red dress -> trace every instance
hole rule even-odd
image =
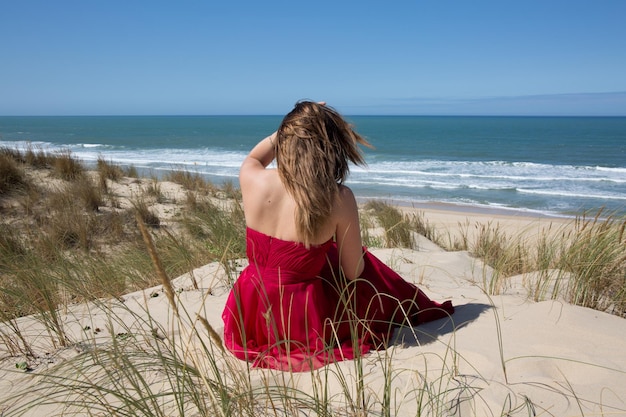
[[[332,241],[307,249],[303,244],[274,238],[247,227],[247,255],[250,263],[241,274],[230,293],[222,316],[225,324],[224,335],[225,346],[238,358],[252,362],[253,366],[295,371],[304,371],[317,368],[338,360],[351,359],[372,349],[383,348],[397,325],[413,325],[445,317],[453,313],[454,308],[449,300],[442,304],[431,300],[414,285],[406,281],[372,254],[364,250],[364,270],[359,279],[349,282],[339,274],[339,262],[336,244]]]

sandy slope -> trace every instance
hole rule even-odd
[[[489,297],[480,289],[491,272],[482,263],[463,252],[446,252],[422,239],[419,251],[399,249],[372,249],[373,253],[438,300],[452,299],[458,309],[451,318],[396,332],[397,344],[387,350],[368,354],[363,361],[368,399],[374,413],[385,383],[385,365],[390,359],[394,377],[392,382],[394,396],[391,415],[416,415],[420,397],[427,415],[483,416],[500,415],[533,415],[566,416],[626,415],[626,320],[611,315],[553,300],[536,302],[528,300],[525,283],[528,277],[517,277],[504,294]],[[190,359],[198,367],[209,365],[202,353],[193,355],[201,340],[208,341],[205,331],[200,327],[201,339],[189,336],[197,314],[205,317],[218,333],[223,329],[221,314],[227,291],[220,283],[224,273],[217,264],[211,264],[193,271],[200,288],[195,290],[188,274],[173,281],[183,319],[178,323],[160,287],[126,295],[122,300],[74,306],[64,312],[64,322],[72,341],[81,341],[62,349],[54,348],[40,322],[31,317],[20,318],[19,324],[40,357],[29,362],[30,372],[18,371],[15,366],[21,359],[1,353],[0,370],[0,415],[6,415],[41,398],[41,393],[28,391],[43,385],[40,374],[81,357],[94,346],[110,346],[113,333],[118,339],[151,333],[153,328],[160,327],[158,338],[177,336],[185,341]],[[315,382],[310,373],[282,376],[280,372],[252,370],[252,385],[273,381],[279,384],[289,384],[310,393]],[[327,379],[333,399],[342,405],[343,385],[336,375],[355,375],[355,362],[348,361],[328,366],[320,371]],[[224,368],[245,370],[245,364],[216,349],[217,363]],[[42,405],[28,411],[27,415],[54,415],[63,409],[58,405]],[[152,382],[153,392],[159,390],[164,379],[156,373]]]

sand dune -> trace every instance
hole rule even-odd
[[[626,415],[626,320],[597,311],[571,305],[559,300],[531,301],[525,284],[530,277],[516,277],[503,294],[489,296],[481,289],[491,270],[465,252],[446,252],[423,239],[419,250],[395,249],[372,249],[373,253],[437,300],[451,299],[458,308],[451,318],[397,331],[394,345],[387,350],[370,353],[358,364],[350,360],[327,366],[316,373],[290,374],[264,370],[246,370],[246,365],[213,345],[214,361],[224,375],[236,371],[248,375],[250,385],[291,386],[304,392],[314,390],[321,374],[337,409],[337,415],[350,414],[345,408],[345,379],[356,379],[357,369],[362,369],[369,415],[377,415],[384,402],[380,396],[391,383],[390,415],[427,415],[472,416],[510,415],[569,416]],[[207,333],[196,319],[196,314],[204,317],[219,334],[222,329],[221,314],[228,290],[220,284],[223,271],[216,262],[195,270],[192,274],[200,287],[196,290],[188,274],[173,280],[181,317],[177,320],[160,286],[127,295],[120,299],[73,306],[61,313],[71,340],[82,340],[62,349],[54,348],[41,321],[29,316],[17,320],[39,357],[28,372],[15,368],[20,359],[1,353],[0,370],[0,415],[12,415],[24,407],[26,416],[56,415],[70,409],[69,400],[82,397],[74,391],[65,394],[65,404],[36,404],[51,391],[39,392],[38,387],[53,390],[61,384],[60,380],[50,384],[41,376],[47,371],[74,373],[81,360],[99,347],[111,351],[112,340],[124,340],[126,336],[133,337],[132,349],[155,344],[158,339],[171,348],[180,340],[178,352],[208,375],[213,371],[201,343],[211,343]],[[154,393],[165,389],[167,378],[155,369],[153,378],[146,380]],[[164,415],[178,415],[175,406],[164,405]],[[315,415],[314,411],[301,410],[302,414]],[[95,366],[86,375],[98,374]],[[89,358],[81,365],[89,369]],[[67,383],[76,383],[76,379],[68,378]],[[200,336],[191,332],[194,325]],[[85,401],[94,401],[83,394]]]

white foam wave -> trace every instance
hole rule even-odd
[[[590,166],[554,165],[525,162],[483,161],[416,160],[395,162],[387,161],[379,161],[369,164],[369,171],[361,170],[352,171],[357,175],[368,175],[381,184],[403,186],[414,188],[429,186],[444,188],[463,188],[483,190],[541,189],[563,191],[574,191],[580,194],[589,194],[589,190],[596,191],[596,194],[608,191],[626,194],[626,170],[612,169],[601,170]]]
[[[375,155],[366,167],[352,167],[349,183],[383,196],[387,193],[408,198],[411,202],[425,195],[441,201],[461,202],[466,201],[473,205],[480,204],[505,206],[513,199],[522,203],[544,201],[546,206],[567,205],[568,199],[574,205],[585,199],[593,204],[614,201],[618,204],[626,200],[626,167],[555,165],[528,162],[423,160],[402,161],[380,160],[383,155]],[[175,169],[184,169],[204,175],[236,179],[241,162],[247,154],[247,150],[237,151],[214,148],[176,149],[134,149],[128,146],[114,146],[95,143],[86,143],[66,145],[54,145],[48,142],[0,141],[0,147],[24,149],[40,149],[51,152],[70,150],[75,157],[93,163],[100,157],[115,163],[160,171]]]
[[[599,170],[597,171],[602,171],[618,173],[621,174],[626,175],[626,167],[608,167],[596,166],[595,169]]]
[[[622,200],[626,201],[626,195],[608,194],[598,194],[584,193],[570,192],[559,190],[536,190],[519,188],[521,189],[516,190],[521,193],[543,195],[566,197],[575,198],[585,198],[603,200],[607,199],[610,200]]]
[[[62,148],[57,145],[48,142],[38,141],[10,141],[0,140],[0,146],[13,149],[23,150],[32,149],[42,149],[48,151],[62,150]]]
[[[413,171],[399,170],[395,171],[389,170],[372,170],[371,174],[402,175],[416,177],[430,177],[449,178],[472,179],[496,180],[505,181],[537,181],[541,182],[554,181],[596,182],[611,182],[621,184],[626,183],[626,177],[622,178],[606,177],[593,177],[571,176],[542,176],[520,175],[512,175],[494,174],[490,175],[450,172],[446,173],[438,172]]]

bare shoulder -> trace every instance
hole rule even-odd
[[[359,224],[359,216],[358,207],[355,196],[349,187],[341,185],[339,188],[338,200],[335,206],[334,213],[335,223],[338,233],[341,233],[349,228],[353,230],[358,228]]]
[[[273,176],[275,170],[265,168],[256,160],[252,158],[246,158],[240,167],[239,178],[240,185],[244,194],[250,189],[253,193],[255,189],[258,191],[259,187],[263,188],[264,184],[268,184],[267,179]]]
[[[240,181],[248,182],[253,180],[265,170],[265,169],[259,161],[250,157],[244,159],[240,168],[239,175]]]
[[[348,198],[354,200],[355,200],[354,194],[353,192],[348,186],[344,185],[339,185],[339,193],[342,198]]]
[[[242,164],[239,175],[239,182],[247,221],[254,223],[257,218],[266,220],[268,207],[275,206],[281,194],[281,189],[280,182],[276,169],[266,169],[252,159]]]
[[[339,199],[337,208],[339,213],[344,215],[348,214],[352,214],[357,208],[356,198],[355,198],[354,194],[350,188],[344,185],[339,185]]]

